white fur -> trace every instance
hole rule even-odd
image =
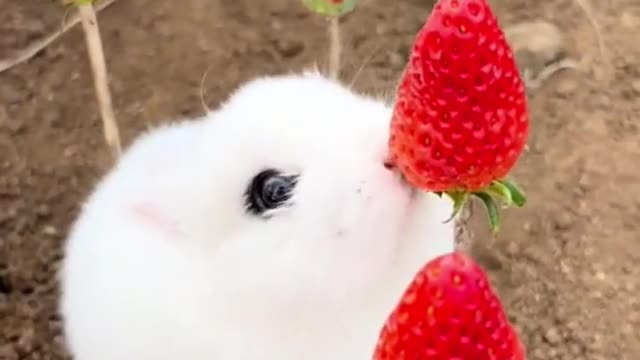
[[[200,119],[161,128],[142,136],[126,153],[116,167],[102,180],[82,211],[69,236],[63,270],[61,307],[68,347],[77,360],[361,360],[370,359],[382,325],[416,271],[431,258],[454,249],[453,223],[443,224],[451,212],[451,203],[433,195],[412,193],[397,175],[383,167],[391,109],[382,102],[360,96],[316,73],[257,79],[240,88],[220,109]],[[266,167],[301,174],[290,207],[279,209],[267,220],[246,213],[243,194],[253,176]]]

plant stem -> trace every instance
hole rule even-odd
[[[84,31],[94,79],[94,84],[103,124],[104,136],[107,144],[115,157],[119,157],[121,153],[121,144],[119,132],[113,109],[111,96],[108,84],[108,78],[105,58],[95,10],[91,3],[82,3],[77,5]]]
[[[340,67],[340,61],[342,49],[340,31],[339,16],[332,16],[329,21],[330,21],[329,28],[330,50],[329,67],[329,72],[332,78],[338,79],[339,75]]]

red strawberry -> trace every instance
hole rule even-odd
[[[374,355],[373,360],[525,360],[525,352],[516,331],[509,322],[498,298],[494,292],[483,269],[470,258],[460,253],[452,253],[432,260],[419,272],[404,294],[399,304],[388,319],[382,330]]]
[[[460,210],[470,194],[478,195],[489,209],[492,227],[496,232],[498,228],[497,210],[491,195],[500,197],[509,204],[524,205],[525,198],[515,185],[504,180],[520,156],[529,135],[529,121],[525,89],[509,46],[493,12],[486,0],[440,0],[435,6],[426,23],[417,36],[406,68],[399,86],[391,125],[389,165],[397,166],[408,182],[421,189],[449,195],[455,202],[454,215]]]

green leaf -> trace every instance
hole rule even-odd
[[[311,10],[322,15],[329,16],[340,16],[348,13],[355,9],[358,0],[302,0],[303,4]]]
[[[494,235],[499,231],[500,227],[499,211],[493,199],[489,194],[482,192],[472,193],[481,199],[485,206],[489,217],[491,229]]]
[[[499,181],[493,181],[486,190],[486,192],[503,200],[507,205],[511,205],[513,202],[512,195],[510,189],[505,185]]]
[[[86,5],[91,4],[95,1],[93,0],[71,0],[72,3],[78,6]]]
[[[510,181],[506,180],[508,181],[502,181],[502,184],[509,189],[510,194],[514,204],[519,207],[521,207],[525,205],[527,201],[526,197],[522,191],[514,182]]]
[[[445,224],[453,220],[456,216],[462,209],[466,203],[467,199],[468,199],[469,193],[465,192],[457,191],[459,192],[450,192],[444,193],[451,198],[454,204],[452,213],[450,217],[444,222]]]

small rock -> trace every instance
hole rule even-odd
[[[6,213],[9,218],[12,219],[16,217],[17,217],[18,213],[18,209],[14,208],[16,207],[12,207],[8,209]]]
[[[573,215],[569,212],[567,211],[563,211],[555,217],[554,222],[555,228],[559,230],[567,230],[573,225],[574,219]]]
[[[66,346],[66,342],[64,336],[62,335],[55,335],[53,339],[53,343],[57,345],[58,347],[62,347]]]
[[[544,152],[545,148],[541,142],[532,142],[534,143],[530,143],[528,148],[531,153],[536,154],[540,154]]]
[[[508,42],[516,55],[517,61],[522,62],[525,67],[539,67],[557,60],[566,52],[566,43],[565,38],[561,30],[555,25],[540,19],[522,22],[506,27],[504,32]],[[518,53],[526,54],[532,59],[518,59]],[[542,69],[529,69],[535,73]]]
[[[640,24],[640,19],[630,11],[626,11],[621,14],[620,19],[619,21],[622,26],[628,29],[633,29],[639,26]]]
[[[506,247],[506,252],[508,256],[515,256],[520,250],[520,248],[518,244],[514,241],[509,241]]]
[[[596,333],[591,336],[591,341],[586,342],[585,345],[587,345],[591,350],[595,352],[599,352],[602,350],[604,341],[603,342],[603,337],[600,333]]]
[[[63,155],[68,158],[71,157],[72,157],[78,152],[78,148],[75,146],[70,146],[63,150]]]
[[[636,289],[636,287],[634,283],[632,282],[626,282],[625,285],[625,290],[631,293],[634,293]]]
[[[280,38],[274,41],[274,46],[276,50],[279,54],[285,58],[291,58],[296,56],[300,54],[304,49],[304,44],[300,41],[292,39]]]
[[[572,270],[571,268],[566,262],[562,261],[560,263],[560,268],[563,274],[570,276],[572,275]]]
[[[42,230],[42,233],[45,235],[53,237],[57,236],[59,233],[55,226],[50,225],[46,225]]]
[[[62,117],[60,110],[57,108],[52,106],[52,107],[44,112],[42,116],[43,116],[43,121],[49,126],[53,128],[56,128],[60,123],[60,121]]]
[[[51,211],[49,207],[45,204],[41,204],[43,205],[39,205],[36,209],[36,215],[42,218],[45,218],[50,216],[51,215]]]
[[[576,321],[569,321],[566,325],[567,328],[573,332],[580,330],[583,327]]]
[[[578,185],[581,189],[584,192],[588,191],[592,186],[592,182],[590,176],[586,173],[582,173],[578,181]]]
[[[21,330],[21,334],[18,340],[15,344],[18,351],[26,353],[30,353],[33,351],[33,347],[35,338],[35,330],[31,327],[26,327]]]
[[[565,78],[558,82],[556,89],[556,93],[563,98],[571,95],[575,92],[578,87],[578,82],[573,79],[569,78]]]
[[[0,224],[2,224],[12,220],[15,219],[15,214],[11,213],[11,211],[9,210],[7,211],[0,211]],[[1,244],[1,240],[0,242]]]
[[[271,25],[272,29],[277,30],[281,30],[283,27],[283,25],[281,21],[277,20],[273,20],[271,23]]]
[[[539,234],[540,230],[540,223],[536,220],[535,219],[531,221],[526,221],[523,225],[523,230],[528,234],[532,236]]]
[[[550,344],[554,345],[559,343],[563,340],[557,328],[553,327],[549,329],[548,329],[546,333],[544,335],[544,339]]]
[[[380,35],[385,35],[389,33],[389,29],[388,25],[382,22],[376,25],[376,29],[375,31],[377,35],[382,36]]]
[[[405,64],[405,59],[403,55],[396,51],[388,51],[387,54],[389,65],[393,68],[402,68]]]

